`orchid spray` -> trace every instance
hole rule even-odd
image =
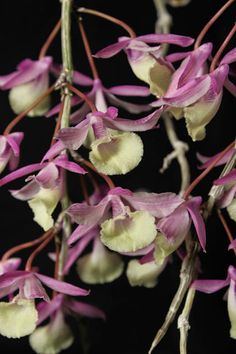
[[[122,353],[126,354],[157,353],[164,337],[171,343],[171,324],[176,323],[179,334],[179,345],[169,344],[168,353],[206,353],[205,347],[195,350],[196,321],[189,319],[192,310],[196,311],[199,292],[214,293],[225,287],[225,318],[229,338],[235,347],[236,331],[236,240],[234,234],[236,215],[236,161],[235,128],[222,110],[225,98],[231,100],[236,96],[235,75],[236,50],[233,40],[236,30],[233,20],[218,42],[211,33],[231,9],[235,8],[234,0],[226,1],[207,17],[205,22],[196,24],[197,35],[193,35],[182,26],[180,32],[175,24],[175,16],[194,5],[195,0],[149,0],[153,18],[149,33],[136,32],[122,17],[122,11],[116,18],[112,4],[104,0],[104,7],[92,1],[59,0],[54,2],[59,14],[41,49],[28,58],[21,58],[12,72],[0,73],[0,90],[7,92],[11,114],[17,114],[14,119],[2,119],[2,134],[0,138],[0,195],[7,191],[5,209],[17,206],[7,226],[7,233],[13,232],[13,219],[17,226],[18,240],[8,248],[4,245],[0,262],[0,336],[13,340],[28,336],[29,353],[56,354],[62,351],[89,354]],[[211,253],[214,245],[211,229],[213,222],[219,236],[226,242],[215,260]],[[120,296],[123,302],[119,309],[121,322],[109,332],[112,314]],[[219,122],[223,120],[230,128],[222,146],[212,138],[220,139]],[[136,318],[140,335],[128,343],[125,333],[130,334]],[[38,137],[32,138],[27,127],[36,123]],[[207,274],[205,268],[209,258],[216,273]],[[26,228],[19,216],[21,207],[29,221]],[[132,305],[138,304],[137,314],[132,315]],[[208,312],[198,314],[202,324]],[[226,260],[217,274],[219,259]],[[188,342],[190,323],[194,329]],[[94,326],[96,334],[90,334],[89,326]],[[166,153],[166,144],[170,144],[172,150]],[[94,319],[93,325],[88,322],[85,317]],[[42,16],[41,27],[45,20]]]

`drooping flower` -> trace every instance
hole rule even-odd
[[[38,319],[38,314],[35,308],[34,299],[39,298],[43,299],[45,301],[49,301],[49,298],[41,283],[41,282],[57,292],[74,296],[86,296],[89,292],[86,290],[64,282],[56,280],[47,276],[35,272],[23,271],[10,271],[0,276],[0,296],[1,298],[14,293],[18,288],[19,292],[9,303],[4,302],[0,302],[0,334],[1,334],[10,338],[18,338],[32,333],[36,327],[36,323]]]
[[[17,71],[10,74],[4,76],[0,76],[0,90],[6,90],[10,89],[9,98],[10,103],[11,107],[16,114],[18,114],[24,111],[38,98],[48,89],[49,83],[49,70],[52,63],[52,57],[45,57],[41,59],[34,61],[30,59],[24,59],[17,67]],[[27,115],[32,117],[36,116],[40,116],[44,114],[48,111],[50,102],[49,97],[47,97],[33,109]]]
[[[206,62],[211,52],[212,47],[211,43],[206,43],[196,49],[187,56],[179,67],[172,76],[171,82],[165,94],[157,101],[151,104],[156,107],[166,105],[166,107],[177,107],[183,109],[183,115],[185,119],[188,132],[194,141],[204,139],[205,135],[205,127],[214,117],[218,110],[222,99],[223,87],[228,74],[229,68],[227,64],[222,63],[213,71],[209,73],[204,72]]]
[[[39,327],[33,332],[29,338],[30,345],[37,354],[57,354],[62,350],[68,348],[73,343],[74,337],[70,328],[64,319],[64,315],[83,316],[106,319],[103,311],[92,305],[80,302],[68,297],[58,294],[60,295],[55,296],[50,303],[40,303],[37,308],[39,315],[37,325],[39,325],[50,316],[50,320],[49,324]]]
[[[90,127],[93,129],[94,139],[90,146],[91,151],[89,157],[99,172],[110,175],[119,174],[124,174],[130,171],[138,165],[141,160],[143,153],[143,146],[141,138],[133,132],[139,132],[148,130],[155,127],[159,119],[162,112],[162,108],[143,118],[136,120],[131,120],[118,117],[118,110],[114,107],[109,107],[105,113],[99,111],[88,114],[85,119],[74,127],[66,128],[62,129],[58,135],[58,141],[47,153],[43,159],[50,159],[60,153],[63,149],[67,148],[71,150],[77,150],[85,141],[88,136]]]
[[[228,313],[231,324],[230,333],[230,337],[234,339],[236,339],[236,270],[233,266],[229,266],[227,278],[224,280],[204,280],[202,279],[194,281],[192,285],[191,286],[195,289],[202,292],[207,293],[212,293],[217,291],[229,285],[229,288],[227,296],[227,301]]]
[[[93,79],[79,72],[74,71],[73,78],[73,83],[83,86],[92,86],[92,88],[89,92],[85,92],[86,96],[94,103],[98,111],[105,112],[107,111],[108,105],[114,105],[122,108],[126,110],[131,113],[137,114],[142,112],[149,111],[151,108],[149,104],[141,104],[129,102],[116,96],[125,96],[146,97],[150,95],[150,91],[147,87],[135,85],[123,85],[115,86],[108,88],[104,87],[100,79]],[[89,107],[85,101],[84,104],[82,99],[78,97],[72,97],[72,107],[75,107],[77,105],[82,104],[80,108],[72,113],[70,120],[71,124],[76,124],[80,122],[89,111]],[[49,111],[46,116],[49,117],[59,112],[61,105],[62,104],[58,104]],[[53,65],[53,69],[54,73],[58,76],[61,71],[61,66]]]
[[[15,132],[5,136],[3,135],[0,136],[0,173],[4,170],[7,164],[9,163],[9,169],[12,170],[16,169],[18,165],[19,161],[20,153],[20,145],[24,136],[25,135],[21,132]]]
[[[157,265],[154,261],[148,262],[144,264],[141,264],[138,259],[134,259],[130,261],[129,261],[126,273],[129,283],[132,286],[143,286],[148,288],[152,288],[155,287],[158,281],[158,277],[160,274],[164,269],[166,265],[166,262],[164,262],[160,265]]]
[[[66,156],[60,156],[51,162],[42,164],[35,164],[23,167],[4,177],[0,181],[0,185],[3,185],[32,172],[40,170],[39,174],[29,176],[26,180],[27,184],[19,190],[10,190],[11,194],[16,198],[25,201],[27,201],[34,214],[34,220],[46,231],[52,227],[54,223],[52,216],[52,214],[63,194],[63,175],[60,170],[63,168],[70,171],[82,174],[87,172],[77,164],[74,163],[67,160]]]
[[[148,35],[139,36],[135,38],[125,37],[120,37],[116,43],[112,44],[96,53],[95,57],[102,58],[109,58],[120,52],[122,50],[124,50],[126,54],[130,65],[134,73],[138,78],[151,86],[151,92],[154,93],[158,96],[162,95],[166,90],[170,81],[170,79],[174,69],[171,63],[162,58],[162,49],[161,45],[151,47],[146,43],[171,44],[178,45],[184,47],[191,45],[194,40],[189,37],[170,34],[146,34]],[[155,76],[155,85],[153,85],[153,79],[149,76],[152,69],[152,75]]]
[[[79,276],[83,282],[90,284],[102,284],[111,282],[118,278],[122,274],[124,267],[124,263],[120,256],[107,250],[103,245],[98,237],[94,240],[94,244],[92,252],[83,256],[78,259],[77,264],[77,271]]]

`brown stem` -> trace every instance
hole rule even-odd
[[[74,93],[78,96],[82,98],[88,105],[90,108],[92,112],[96,112],[97,111],[96,107],[92,101],[82,92],[74,87],[70,84],[68,83],[67,85],[68,89]]]
[[[88,167],[92,170],[96,172],[100,177],[104,179],[105,183],[106,182],[110,189],[116,188],[113,182],[110,177],[97,171],[97,170],[94,165],[90,162],[86,160],[79,155],[75,152],[74,151],[70,151],[71,155],[74,159],[74,160],[83,164]]]
[[[120,26],[121,27],[126,30],[131,38],[136,38],[136,34],[132,28],[127,24],[121,20],[118,19],[114,17],[99,11],[87,8],[81,7],[78,10],[79,13],[85,13],[97,16],[105,19]]]
[[[55,86],[54,84],[48,88],[47,91],[34,101],[26,110],[22,112],[11,121],[5,129],[3,133],[5,136],[9,134],[12,130],[27,114],[42,101],[49,95],[54,91]]]
[[[82,22],[83,21],[81,17],[80,17],[78,22],[80,31],[82,38],[88,61],[93,75],[94,80],[95,79],[99,79],[98,71],[97,70],[92,54],[88,39]]]
[[[234,239],[231,232],[223,215],[220,209],[217,209],[217,214],[227,235],[230,242],[231,243]],[[236,254],[236,250],[234,247],[233,251],[234,249],[235,256]]]
[[[206,34],[210,28],[214,23],[224,12],[235,0],[228,0],[217,12],[204,27],[198,36],[196,40],[194,48],[196,49],[197,48],[200,46],[203,39]]]
[[[49,35],[46,41],[42,47],[39,54],[39,60],[46,56],[47,51],[54,39],[58,33],[61,27],[61,20],[59,20]]]
[[[230,41],[234,34],[235,34],[236,30],[236,24],[234,24],[234,25],[229,33],[220,47],[214,57],[211,63],[210,70],[210,72],[214,71],[216,67],[218,62],[219,62],[219,57],[220,59],[221,55]]]
[[[201,181],[216,165],[225,155],[235,144],[235,141],[233,141],[219,154],[217,158],[215,158],[209,166],[193,181],[187,189],[184,194],[183,198],[186,200],[192,191]]]
[[[48,237],[35,249],[29,257],[26,263],[25,270],[27,271],[31,271],[32,268],[32,264],[35,258],[47,245],[54,237],[55,236],[55,232],[54,228],[51,228],[48,232]]]
[[[48,238],[52,231],[52,229],[51,229],[45,233],[40,237],[38,239],[21,244],[14,247],[10,249],[3,255],[2,260],[2,261],[6,261],[8,259],[14,254],[17,252],[21,251],[21,250],[29,248],[34,246]]]

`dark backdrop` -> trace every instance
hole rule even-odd
[[[160,281],[155,289],[131,288],[124,276],[112,284],[91,287],[92,293],[88,300],[100,307],[107,313],[107,319],[105,323],[100,320],[84,320],[81,325],[87,328],[87,335],[91,344],[90,354],[145,354],[156,331],[161,324],[178,284],[179,260],[174,257],[173,262],[160,277]],[[36,59],[41,46],[60,15],[60,3],[56,0],[44,0],[38,1],[23,0],[19,1],[0,1],[0,40],[1,48],[0,75],[13,71],[17,63],[24,58]],[[222,299],[224,290],[214,295],[197,294],[190,319],[191,325],[189,336],[189,354],[234,354],[236,349],[235,342],[229,338],[229,322],[226,309],[226,304]],[[141,188],[156,192],[167,191],[178,192],[179,180],[178,164],[174,162],[164,176],[158,173],[163,157],[171,150],[162,125],[159,130],[142,134],[145,146],[144,160],[134,171],[125,176],[113,178],[116,184],[132,189]],[[207,140],[193,144],[187,136],[183,120],[177,123],[178,134],[190,144],[191,150],[188,155],[191,165],[193,179],[199,172],[196,167],[196,151],[210,155],[225,147],[235,137],[234,98],[225,92],[223,103],[217,116],[207,129]],[[0,190],[1,219],[0,226],[2,252],[17,243],[37,237],[41,231],[33,222],[27,205],[10,197],[6,187]],[[86,6],[105,11],[129,23],[138,34],[153,33],[155,14],[152,0],[139,1],[77,0],[74,6]],[[221,226],[216,217],[212,215],[207,226],[207,253],[201,256],[204,277],[224,278],[229,264],[236,264],[233,255],[227,251],[228,242]],[[206,0],[202,1],[192,0],[191,4],[183,8],[169,8],[174,20],[173,33],[196,36],[206,22],[224,1]],[[21,165],[39,161],[49,144],[55,121],[42,118],[29,118],[20,123],[18,129],[27,132],[22,147],[23,153]],[[118,36],[123,35],[123,31],[114,25],[90,16],[84,16],[84,24],[91,42],[93,52],[115,41]],[[121,54],[110,61],[98,61],[98,69],[106,86],[118,84],[139,83],[129,69],[125,56]],[[210,31],[206,38],[216,44],[215,51],[230,29],[235,19],[232,14],[236,9],[235,4]],[[73,28],[74,63],[77,69],[90,74],[77,28],[75,14]],[[175,321],[155,353],[166,354],[178,354],[178,333]],[[2,353],[8,352],[13,353],[17,352],[32,353],[26,337],[19,340],[9,340],[0,336],[0,346]],[[0,96],[1,117],[0,124],[2,129],[14,116],[8,105],[6,92],[2,92]],[[76,337],[75,344],[64,353],[81,353],[81,336],[83,331],[75,321],[71,322]],[[211,181],[220,173],[219,167],[197,187],[195,194],[202,194],[206,200]],[[35,260],[43,272],[50,272],[48,267],[53,265],[40,256]],[[71,177],[72,186],[70,191],[73,201],[77,201],[80,196],[76,181]],[[60,61],[59,37],[48,52]],[[10,188],[17,188],[23,185],[22,180],[11,184]],[[75,274],[71,281],[77,282]],[[235,226],[230,222],[231,227],[235,232]]]

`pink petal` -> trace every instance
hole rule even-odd
[[[208,167],[214,160],[218,158],[218,156],[222,153],[220,152],[215,155],[210,157],[204,156],[198,153],[197,152],[197,157],[199,161],[203,163],[203,165],[199,166],[200,169],[204,169]],[[231,148],[218,162],[215,166],[218,166],[226,163],[232,156],[235,151],[235,148]]]
[[[145,97],[150,95],[150,91],[148,87],[133,85],[122,85],[118,86],[114,86],[107,89],[106,91],[116,95],[127,96],[132,96]]]
[[[148,35],[143,35],[136,38],[137,40],[142,41],[146,43],[166,43],[178,45],[183,47],[190,46],[194,41],[194,39],[190,37],[172,34],[146,34]]]
[[[234,239],[230,244],[228,248],[228,250],[230,250],[236,248],[236,239]]]
[[[65,169],[71,172],[77,173],[80,174],[85,174],[88,172],[79,166],[79,164],[75,163],[65,159],[59,158],[57,158],[54,162],[56,163],[54,164]]]
[[[15,180],[26,175],[39,170],[46,166],[48,164],[46,163],[35,163],[37,164],[32,164],[21,168],[5,176],[1,179],[0,180],[0,186],[2,186]]]
[[[20,153],[19,146],[21,143],[23,139],[24,135],[24,133],[20,132],[10,133],[7,137],[6,136],[8,144],[10,145],[13,152],[15,156],[19,156]]]
[[[49,160],[53,159],[55,156],[59,155],[62,151],[66,149],[66,148],[63,142],[59,140],[60,141],[58,141],[52,145],[52,146],[47,152],[44,156],[42,160],[42,161]]]
[[[44,300],[45,301],[49,302],[50,300],[46,292],[41,283],[37,278],[32,275],[31,277],[26,278],[23,287],[23,291],[24,295],[27,299],[31,299],[40,298]]]
[[[229,275],[225,280],[196,280],[192,283],[191,287],[199,291],[210,294],[211,293],[213,293],[219,290],[228,285],[229,285],[230,281]]]
[[[236,169],[234,169],[231,171],[226,175],[215,180],[214,183],[216,185],[224,185],[228,183],[235,182],[236,180]]]
[[[70,309],[73,312],[71,313],[75,313],[81,316],[84,316],[94,318],[102,318],[104,321],[106,318],[106,316],[104,312],[95,306],[70,299],[66,301],[66,307]]]
[[[46,188],[50,188],[55,186],[55,182],[58,178],[59,176],[59,172],[55,164],[56,163],[50,162],[37,174],[36,179],[39,184],[43,187]]]
[[[139,131],[146,131],[151,129],[155,127],[160,117],[163,112],[163,107],[161,107],[161,108],[155,111],[146,117],[135,120],[121,118],[117,118],[113,120],[107,119],[109,118],[104,117],[104,121],[106,126],[113,129],[117,129],[123,131],[134,131],[132,132]]]
[[[99,58],[109,58],[117,54],[118,53],[128,45],[130,41],[130,39],[126,39],[128,40],[123,40],[119,42],[117,42],[108,46],[97,52],[94,56],[94,57]]]
[[[26,200],[28,200],[34,197],[37,192],[39,191],[40,187],[38,183],[34,180],[32,180],[32,181],[25,185],[25,186],[18,190],[10,190],[10,192],[14,198],[25,201]]]
[[[50,302],[43,302],[39,303],[37,307],[38,315],[39,316],[38,318],[37,325],[39,325],[46,319],[59,309],[61,307],[62,307],[63,296],[59,294],[60,295],[55,296]]]
[[[150,104],[140,104],[128,102],[124,100],[118,98],[110,93],[107,93],[107,98],[110,103],[122,108],[123,108],[129,112],[132,113],[137,114],[151,110],[151,108]]]
[[[45,284],[50,288],[56,291],[67,295],[78,296],[86,296],[88,295],[90,291],[81,288],[70,284],[63,281],[60,281],[50,277],[37,273],[35,273],[35,275],[41,282]]]
[[[235,185],[228,189],[229,190],[224,191],[223,195],[221,196],[217,202],[217,206],[220,208],[224,208],[228,206],[233,200],[235,196],[236,192],[236,183]]]
[[[236,48],[234,48],[228,52],[222,59],[220,62],[220,65],[225,64],[230,64],[236,61]]]
[[[71,245],[79,239],[83,237],[88,233],[93,232],[99,233],[99,230],[97,226],[85,225],[81,224],[76,228],[70,236],[68,240],[68,245]]]
[[[61,108],[61,103],[59,103],[50,110],[47,112],[46,117],[48,118],[54,115],[59,113]],[[73,108],[76,105],[81,104],[79,103],[83,102],[83,99],[76,96],[73,96],[71,99],[71,104]]]
[[[204,251],[205,251],[206,239],[206,234],[205,225],[202,216],[200,212],[200,207],[202,200],[202,198],[200,197],[195,197],[190,200],[186,202],[186,206],[191,217],[196,230],[196,231],[200,244]]]
[[[90,123],[89,119],[86,119],[80,123],[75,127],[67,128],[62,129],[59,133],[58,135],[58,139],[62,141],[65,147],[72,150],[77,150],[84,142],[87,136],[90,124]]]

